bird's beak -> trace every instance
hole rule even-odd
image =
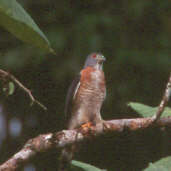
[[[99,62],[104,62],[106,59],[103,55],[99,55],[98,58]]]

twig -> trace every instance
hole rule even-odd
[[[166,86],[165,92],[159,106],[157,111],[155,115],[151,118],[155,119],[153,120],[156,121],[160,118],[162,113],[164,110],[164,109],[168,102],[171,95],[171,72],[170,75],[169,80]]]
[[[41,152],[45,152],[49,150],[54,148],[58,149],[74,143],[83,141],[89,138],[96,137],[102,134],[104,134],[108,132],[122,132],[125,130],[134,131],[144,129],[151,127],[156,127],[171,126],[171,117],[165,117],[167,118],[162,118],[158,120],[157,120],[155,124],[154,123],[152,118],[145,118],[127,119],[113,120],[109,121],[105,121],[102,123],[100,123],[95,126],[91,125],[90,129],[85,127],[73,130],[64,130],[59,132],[40,135],[28,141],[21,150],[14,155],[8,160],[0,166],[0,171],[15,171],[34,156]]]
[[[36,103],[45,110],[47,110],[47,108],[37,100],[36,100],[29,89],[27,88],[18,80],[11,74],[5,71],[0,69],[0,75],[1,79],[4,79],[8,81],[12,81],[13,82],[26,92],[29,96],[31,100],[31,105],[34,103]]]

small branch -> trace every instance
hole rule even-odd
[[[26,92],[29,96],[31,100],[31,104],[36,103],[45,110],[47,110],[47,108],[37,100],[36,100],[29,89],[27,88],[18,80],[11,74],[7,72],[0,69],[0,75],[1,79],[3,79],[4,81],[4,79],[8,81],[12,81],[13,82]]]
[[[164,109],[168,102],[171,95],[171,72],[170,75],[169,80],[166,86],[165,92],[162,99],[160,104],[156,113],[153,117],[154,121],[156,121],[160,118],[162,113],[164,110]]]
[[[102,123],[100,123],[95,126],[91,125],[90,128],[85,127],[73,130],[64,130],[53,134],[51,133],[40,135],[28,141],[21,150],[14,155],[8,160],[0,166],[0,171],[15,171],[31,158],[41,152],[45,152],[51,149],[56,148],[58,149],[74,143],[83,141],[90,138],[100,136],[98,135],[104,134],[108,132],[122,132],[125,130],[133,131],[145,129],[151,127],[158,127],[171,126],[171,117],[165,117],[167,118],[162,118],[158,120],[154,123],[152,118],[145,118],[127,119],[113,120],[109,121],[105,121]]]

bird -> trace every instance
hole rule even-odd
[[[67,123],[67,129],[70,130],[78,128],[87,123],[91,123],[96,125],[98,123],[103,121],[103,120],[100,113],[103,102],[106,96],[106,87],[105,78],[103,70],[103,64],[106,59],[105,58],[101,53],[90,53],[92,54],[88,55],[85,61],[83,68],[73,81],[70,86],[67,93],[65,107],[65,112]],[[67,171],[71,161],[73,157],[73,154],[75,150],[75,145],[72,145],[68,147],[65,147],[62,151],[60,160],[59,171]]]

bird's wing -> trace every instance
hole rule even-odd
[[[81,75],[79,73],[79,76],[78,74],[72,82],[68,90],[66,98],[65,109],[65,114],[66,118],[70,118],[71,110],[72,106],[72,102],[74,99],[77,93],[78,89],[80,85],[80,79]]]

